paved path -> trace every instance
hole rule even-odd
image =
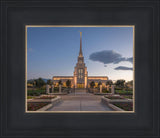
[[[111,109],[106,105],[102,103],[101,102],[101,96],[94,95],[89,93],[81,92],[76,92],[76,94],[73,93],[71,94],[61,96],[62,100],[63,101],[59,103],[53,107],[52,107],[47,111],[112,111],[112,109]]]

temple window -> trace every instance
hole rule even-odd
[[[78,69],[78,78],[81,79],[83,78],[83,69]]]

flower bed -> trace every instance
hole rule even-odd
[[[111,103],[114,105],[126,111],[133,111],[133,103],[124,103],[120,102],[122,103]]]
[[[43,95],[41,96],[35,99],[52,99],[58,97],[54,95]]]
[[[124,99],[124,98],[120,96],[108,95],[106,96],[105,97],[105,98],[112,99]]]
[[[49,104],[51,102],[42,102],[44,103],[41,102],[39,103],[28,103],[27,106],[27,110],[30,111],[35,111]]]

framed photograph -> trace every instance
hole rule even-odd
[[[40,113],[73,112],[81,112],[85,113],[89,112],[116,113],[134,113],[135,94],[133,85],[134,79],[133,63],[134,47],[134,38],[135,26],[132,25],[124,26],[73,26],[35,26],[26,25],[26,48],[27,52],[26,61],[26,73],[27,83],[26,90],[26,112],[33,113],[33,112]],[[79,51],[76,58],[75,51]],[[74,68],[72,64],[77,61]],[[82,42],[82,30],[84,38]],[[89,74],[97,74],[97,76],[91,75]],[[86,45],[84,49],[82,45]],[[122,52],[120,54],[116,51]],[[110,76],[109,78],[106,74]],[[77,34],[80,33],[80,36]],[[81,30],[81,32],[77,31]],[[79,46],[75,46],[79,44]],[[85,59],[87,63],[86,65]]]
[[[45,1],[1,1],[1,72],[1,91],[0,95],[1,99],[0,113],[0,137],[26,137],[30,138],[39,137],[101,137],[112,137],[117,138],[124,137],[128,138],[132,137],[143,138],[160,138],[159,103],[159,18],[159,1],[142,0],[136,1],[112,1],[105,0],[99,1]]]

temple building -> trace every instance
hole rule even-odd
[[[103,87],[104,87],[108,79],[108,77],[106,76],[88,76],[88,73],[87,68],[84,62],[84,59],[82,51],[82,32],[80,32],[80,49],[78,58],[77,63],[74,69],[73,76],[53,76],[53,82],[57,87],[58,85],[58,81],[59,83],[60,79],[64,87],[66,86],[66,81],[69,80],[71,81],[71,87],[74,88],[72,87],[79,88],[89,88],[90,86],[90,82],[94,81],[95,83],[95,87],[97,87],[99,82],[101,82]]]

